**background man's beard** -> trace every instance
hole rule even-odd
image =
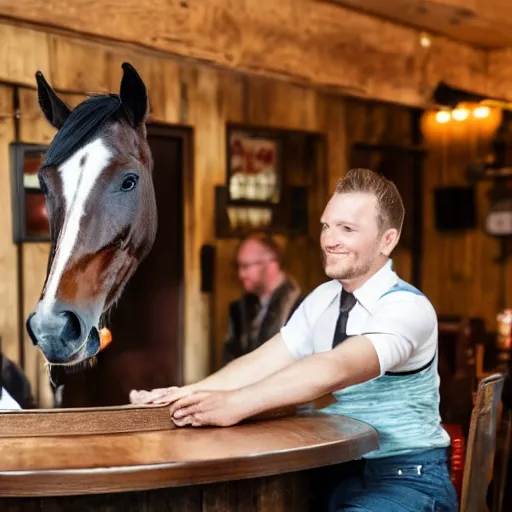
[[[246,289],[246,292],[249,293],[259,296],[260,296],[265,292],[266,286],[265,288],[265,284],[262,280],[257,282],[252,282],[249,287],[249,289]]]

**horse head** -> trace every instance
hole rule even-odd
[[[99,332],[110,308],[121,295],[123,288],[152,246],[155,238],[157,222],[156,204],[152,178],[152,158],[146,135],[146,120],[148,112],[148,97],[145,84],[132,66],[124,62],[119,94],[94,95],[71,109],[58,97],[41,72],[36,73],[39,104],[47,120],[58,130],[49,147],[39,171],[40,186],[45,196],[52,240],[46,278],[39,301],[27,320],[27,330],[34,344],[38,346],[51,365],[75,365],[96,355],[100,349]]]

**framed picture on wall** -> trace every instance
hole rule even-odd
[[[13,237],[14,243],[35,242],[51,242],[50,228],[44,195],[41,189],[38,177],[38,171],[44,159],[48,146],[22,143],[12,143],[10,147],[12,200],[13,212]]]
[[[233,203],[248,202],[254,204],[278,204],[282,198],[282,165],[281,161],[282,143],[279,133],[271,130],[257,129],[228,125],[227,134],[227,163],[228,167],[227,182],[229,197],[229,201]]]

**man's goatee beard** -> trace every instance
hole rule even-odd
[[[362,276],[368,273],[372,265],[368,264],[359,266],[352,266],[349,268],[338,271],[338,273],[335,268],[330,272],[327,271],[327,268],[325,256],[324,257],[324,271],[327,276],[332,279],[341,280],[345,280],[354,279]]]

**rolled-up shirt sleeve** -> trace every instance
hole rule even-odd
[[[380,365],[381,375],[395,367],[399,367],[408,361],[412,354],[416,352],[427,357],[432,357],[431,351],[436,349],[431,345],[433,332],[437,327],[437,322],[435,312],[428,301],[423,296],[415,296],[413,300],[387,300],[370,316],[361,330],[361,334],[371,340],[378,356]],[[423,364],[427,361],[423,360]]]
[[[280,332],[285,344],[295,359],[300,359],[313,353],[313,349],[311,307],[311,302],[312,298],[310,294],[302,302],[289,319],[287,323],[282,327]]]
[[[318,323],[322,321],[321,315],[336,297],[340,290],[340,285],[336,280],[331,280],[320,285],[316,288],[305,298],[294,312],[286,324],[281,330],[280,333],[287,347],[295,359],[300,359],[312,355],[315,351],[314,331]]]

